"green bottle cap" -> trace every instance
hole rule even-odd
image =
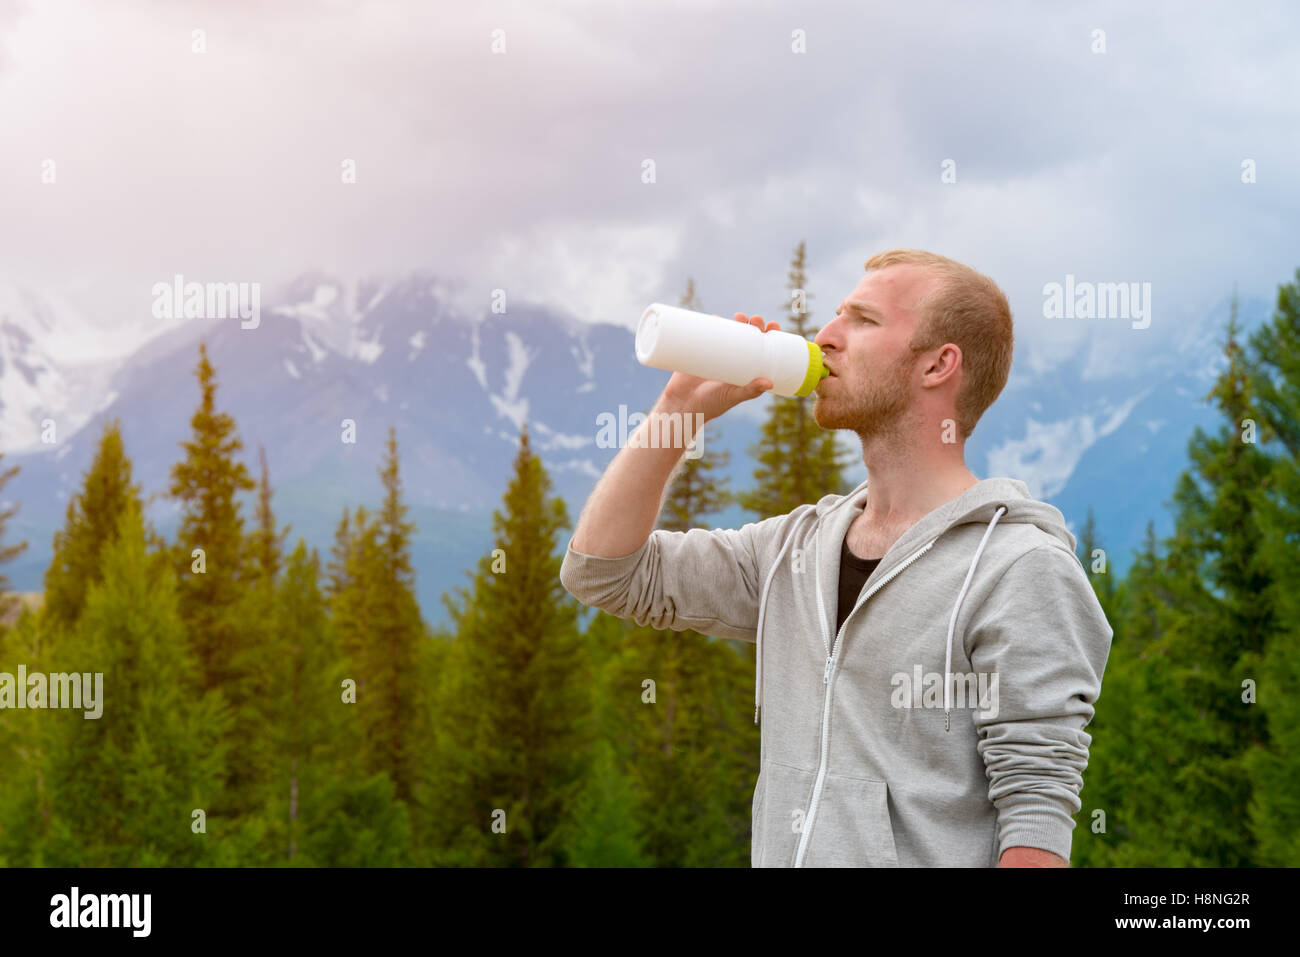
[[[811,394],[823,378],[829,375],[829,370],[824,364],[820,347],[812,341],[808,341],[809,357],[808,371],[800,387],[794,395],[802,397]]]

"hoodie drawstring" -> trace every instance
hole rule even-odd
[[[762,679],[762,639],[766,600],[771,583],[776,572],[787,549],[799,532],[799,525],[795,526],[784,542],[770,571],[764,584],[760,598],[760,608],[756,634],[756,658],[755,723],[758,723],[761,701]],[[809,510],[808,514],[817,517],[815,508]]]
[[[956,621],[963,601],[980,558],[990,535],[1002,514],[1008,510],[1005,506],[999,506],[987,528],[974,556],[955,604],[948,629],[944,681],[945,732],[950,730],[950,683],[952,644]]]
[[[945,731],[950,731],[951,654],[956,621],[976,568],[989,538],[1000,517],[1007,511],[1006,506],[999,506],[988,526],[975,553],[954,607],[948,630],[945,664],[944,689]],[[758,724],[762,691],[762,639],[767,597],[772,581],[785,553],[800,531],[800,525],[795,526],[785,540],[765,581],[760,598],[760,607],[756,635],[756,658],[755,723]],[[815,509],[810,509],[807,514],[816,520],[817,514]],[[821,610],[819,594],[818,606]]]

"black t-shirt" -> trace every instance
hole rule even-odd
[[[858,600],[866,580],[880,563],[881,559],[862,559],[852,553],[849,549],[846,536],[841,553],[838,594],[838,609],[836,635]],[[830,647],[833,654],[834,645]]]

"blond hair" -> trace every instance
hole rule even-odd
[[[1011,311],[1005,295],[991,279],[971,268],[941,255],[914,249],[894,249],[871,256],[863,266],[868,271],[894,265],[916,265],[926,268],[935,279],[918,306],[918,325],[909,346],[914,355],[950,343],[957,345],[962,355],[963,380],[956,399],[957,424],[963,439],[969,437],[980,417],[999,395],[1008,380],[1013,355],[1013,333]]]

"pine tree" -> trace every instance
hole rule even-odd
[[[5,710],[0,718],[0,866],[40,866],[40,846],[49,812],[43,772],[47,723],[36,719],[40,713],[27,710]],[[15,674],[19,663],[34,671],[40,670],[46,660],[35,615],[29,609],[21,609],[16,622],[8,626],[7,617],[15,607],[7,577],[0,573],[0,672]],[[0,565],[9,562],[25,550],[27,542],[4,545],[7,524],[17,513],[17,505],[4,505],[3,488],[19,471],[18,465],[6,469],[0,468]]]
[[[1108,621],[1112,620],[1115,608],[1116,588],[1110,558],[1097,538],[1095,516],[1090,506],[1079,540],[1080,560],[1097,596]]]
[[[1189,449],[1195,471],[1182,474],[1175,495],[1177,514],[1171,557],[1174,567],[1200,583],[1183,596],[1181,619],[1166,648],[1188,704],[1197,709],[1201,727],[1188,734],[1182,755],[1196,764],[1196,770],[1178,778],[1186,805],[1182,838],[1208,866],[1244,866],[1253,859],[1253,839],[1246,820],[1251,788],[1241,763],[1247,749],[1268,739],[1263,712],[1242,702],[1243,681],[1256,679],[1267,640],[1277,627],[1270,572],[1262,554],[1263,531],[1258,514],[1260,498],[1269,481],[1273,465],[1245,429],[1255,412],[1238,333],[1235,298],[1225,348],[1229,364],[1209,394],[1228,422],[1212,440],[1197,430]]]
[[[168,494],[180,504],[181,518],[171,560],[177,577],[180,614],[199,665],[200,685],[206,691],[220,690],[231,712],[224,746],[231,756],[224,788],[214,800],[209,812],[228,823],[224,848],[236,860],[245,860],[258,839],[256,815],[259,769],[254,762],[258,749],[249,745],[261,732],[252,691],[252,659],[272,602],[269,588],[258,590],[259,572],[250,557],[238,495],[256,487],[245,465],[236,458],[243,448],[234,418],[216,409],[217,380],[204,343],[200,344],[196,373],[201,401],[191,420],[192,436],[181,444],[186,456],[172,467]]]
[[[1163,559],[1139,560],[1123,590],[1125,612],[1117,629],[1095,728],[1093,761],[1084,794],[1108,811],[1115,826],[1106,839],[1090,841],[1085,856],[1090,863],[1112,866],[1245,866],[1255,858],[1255,846],[1248,816],[1253,797],[1246,755],[1269,744],[1263,711],[1245,702],[1243,687],[1260,677],[1262,657],[1278,622],[1273,575],[1263,551],[1264,525],[1260,515],[1274,464],[1250,437],[1245,421],[1256,417],[1248,364],[1238,340],[1235,299],[1224,348],[1229,363],[1209,395],[1227,420],[1214,438],[1197,429],[1188,447],[1193,467],[1178,478],[1175,495],[1175,530]]]
[[[264,446],[259,445],[260,474],[257,487],[256,526],[250,538],[251,551],[256,575],[271,582],[277,578],[282,560],[285,540],[290,530],[289,526],[277,529],[271,502],[273,495],[269,479],[269,469]]]
[[[87,720],[82,711],[66,710],[45,714],[58,740],[49,750],[50,807],[54,811],[44,863],[54,866],[185,866],[222,862],[223,821],[211,813],[222,784],[225,754],[222,739],[229,720],[219,693],[203,691],[196,661],[185,641],[174,579],[162,556],[147,553],[143,520],[137,505],[129,501],[100,565],[101,582],[91,586],[73,640],[52,665],[57,671],[101,673],[103,677],[101,717]],[[206,833],[196,833],[195,810],[207,811]]]
[[[594,758],[585,786],[574,807],[574,816],[579,823],[568,847],[568,862],[575,867],[643,867],[649,864],[637,833],[635,796],[629,780],[621,766],[614,744],[605,736],[597,736],[594,743]]]
[[[331,559],[327,566],[327,574],[326,595],[332,599],[343,591],[348,581],[347,576],[348,559],[352,548],[352,522],[349,508],[345,507],[340,521],[336,528],[334,542],[331,549]]]
[[[3,507],[3,499],[0,499],[0,565],[10,562],[23,552],[28,545],[25,541],[12,545],[3,545],[7,525],[17,512],[17,505]],[[6,575],[0,574],[0,621],[3,621],[7,611],[12,605],[12,599],[7,593],[11,589]],[[7,469],[0,469],[0,492],[3,492],[4,487],[19,471],[19,466],[13,466]],[[4,454],[0,451],[0,462]]]
[[[202,685],[206,689],[225,687],[229,693],[241,677],[235,667],[242,650],[238,628],[229,615],[245,583],[243,526],[237,494],[255,487],[245,466],[234,457],[243,447],[232,416],[215,411],[216,376],[203,343],[196,372],[201,392],[201,402],[192,419],[193,438],[182,443],[186,458],[172,467],[169,494],[181,503],[182,515],[178,535],[176,560],[180,583],[180,607],[200,664]]]
[[[301,609],[303,620],[287,620],[281,611],[285,599],[277,585],[282,563],[282,541],[288,530],[278,528],[271,502],[272,496],[265,450],[259,446],[260,474],[254,531],[244,540],[247,550],[244,589],[227,615],[239,627],[240,645],[231,651],[230,671],[237,675],[237,684],[227,687],[235,701],[232,735],[237,760],[231,762],[231,778],[222,810],[238,819],[229,842],[232,855],[244,866],[277,864],[284,861],[283,848],[276,845],[284,823],[278,812],[276,785],[281,768],[280,731],[273,720],[282,715],[274,711],[286,690],[278,681],[286,662],[294,660],[293,642],[285,637],[286,628],[296,636],[304,621],[314,622],[309,609]]]
[[[379,470],[385,493],[381,510],[373,517],[361,506],[351,521],[346,511],[337,531],[331,567],[330,606],[341,649],[357,685],[357,705],[365,731],[365,761],[368,772],[387,774],[400,801],[411,802],[415,788],[418,750],[427,736],[418,719],[425,713],[419,698],[424,693],[417,680],[419,655],[427,633],[418,608],[410,550],[414,528],[402,497],[396,432],[390,428],[384,463]]]
[[[1300,525],[1300,272],[1298,268],[1292,283],[1280,285],[1274,317],[1250,337],[1248,366],[1255,405],[1268,432],[1277,439],[1271,452],[1272,471],[1261,503],[1259,524],[1263,531],[1260,559],[1271,580],[1271,594],[1263,599],[1276,608],[1275,628],[1262,655],[1257,675],[1258,705],[1266,720],[1267,740],[1251,748],[1244,759],[1252,784],[1250,823],[1256,846],[1255,864],[1265,866],[1295,866],[1300,860],[1300,766],[1295,757],[1300,751],[1300,702],[1293,690],[1300,686]]]
[[[0,713],[0,814],[0,867],[38,867],[44,865],[44,850],[51,813],[47,763],[51,742],[51,724],[45,711],[12,709],[13,702],[5,702],[7,709]],[[44,629],[39,623],[39,615],[24,608],[15,623],[9,628],[0,627],[0,671],[14,676],[20,663],[30,672],[48,673],[50,662],[49,642],[43,640]]]
[[[1133,562],[1124,580],[1116,589],[1117,616],[1108,620],[1123,622],[1123,628],[1113,625],[1115,632],[1114,643],[1121,642],[1139,651],[1162,639],[1169,629],[1172,610],[1176,605],[1175,590],[1172,584],[1173,570],[1161,556],[1153,522],[1147,521],[1142,548],[1135,553]],[[1191,586],[1182,586],[1177,590],[1184,591]]]
[[[44,611],[48,621],[55,628],[68,628],[75,623],[83,608],[88,587],[101,580],[101,555],[112,542],[122,513],[130,505],[141,508],[140,487],[132,481],[132,465],[124,450],[119,423],[115,420],[104,425],[95,458],[84,476],[81,490],[69,499],[64,528],[55,534],[52,560],[45,574]]]
[[[525,426],[502,510],[494,511],[495,554],[481,558],[470,590],[457,588],[460,603],[445,595],[456,633],[444,665],[439,695],[440,720],[434,734],[435,759],[425,785],[437,864],[565,866],[578,829],[573,816],[591,758],[588,704],[589,668],[576,628],[577,608],[558,580],[561,557],[555,554],[558,530],[569,526],[564,500],[549,495],[551,481],[530,446]]]
[[[419,711],[417,702],[416,661],[425,631],[415,595],[415,579],[410,553],[415,524],[407,519],[408,508],[403,501],[395,430],[390,427],[385,460],[380,472],[385,497],[375,527],[378,537],[381,577],[373,621],[372,644],[367,657],[367,675],[374,680],[381,704],[368,741],[382,757],[375,769],[390,773],[398,799],[409,802],[415,782],[416,753],[423,734],[412,724]]]
[[[255,858],[261,863],[297,866],[396,866],[410,863],[409,819],[383,774],[352,780],[353,761],[364,745],[364,729],[352,705],[344,702],[343,683],[348,670],[338,650],[337,639],[319,583],[319,559],[301,539],[285,564],[275,591],[274,613],[264,643],[258,648],[256,698],[263,729],[258,766],[266,770],[260,781],[261,814]],[[368,810],[364,819],[353,813],[362,806]],[[375,835],[384,835],[390,846],[374,841]]]
[[[773,396],[768,417],[763,426],[759,443],[751,447],[750,453],[759,463],[753,474],[755,487],[737,496],[738,504],[762,518],[785,514],[802,504],[816,501],[827,494],[842,494],[848,491],[843,475],[850,456],[837,443],[835,430],[821,430],[812,415],[808,397]],[[780,328],[806,338],[808,331],[806,301],[812,297],[806,291],[806,271],[805,244],[801,241],[796,249],[788,278],[791,295],[786,305],[787,318]]]

